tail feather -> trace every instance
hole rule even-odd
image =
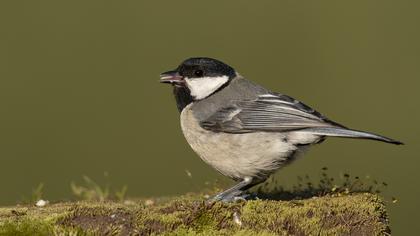
[[[305,132],[308,131],[314,134],[325,136],[341,137],[354,138],[359,138],[376,140],[394,144],[399,145],[403,144],[402,142],[389,138],[379,135],[367,132],[348,129],[337,127],[317,127],[313,128],[310,128],[304,129]]]

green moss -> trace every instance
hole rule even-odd
[[[34,235],[47,235],[52,234],[53,230],[53,226],[52,225],[47,223],[40,220],[34,220],[24,219],[16,222],[8,221],[1,223],[0,226],[0,235],[29,235],[27,236]]]
[[[306,200],[285,202],[271,201],[252,201],[245,205],[242,211],[242,216],[243,222],[253,228],[258,228],[262,229],[267,228],[272,232],[288,235],[308,235],[317,232],[322,235],[341,235],[345,234],[368,235],[382,234],[388,230],[385,215],[385,210],[383,205],[377,196],[370,194],[356,194],[358,195],[336,197],[326,196],[319,198]],[[355,227],[349,227],[350,224]]]
[[[361,235],[383,235],[389,233],[388,223],[384,205],[378,195],[364,193],[339,196],[326,195],[322,197],[287,201],[263,200],[257,200],[227,204],[223,203],[205,204],[201,195],[187,195],[174,198],[158,199],[147,202],[143,200],[130,201],[125,204],[118,202],[84,202],[50,204],[45,207],[21,206],[0,208],[0,235],[52,235],[56,234],[95,235],[161,234],[166,235],[256,235],[311,235],[315,234],[324,235],[348,234]]]

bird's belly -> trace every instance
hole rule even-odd
[[[299,147],[287,141],[288,133],[259,132],[255,133],[233,134],[220,132],[216,133],[203,129],[198,122],[189,109],[185,108],[181,114],[181,126],[185,137],[192,148],[200,157],[200,158],[226,176],[236,179],[242,179],[245,177],[255,177],[263,179],[282,166],[290,161]]]

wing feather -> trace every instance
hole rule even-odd
[[[318,127],[345,127],[330,120],[308,106],[286,95],[273,93],[261,95],[256,99],[252,100],[238,101],[233,101],[230,105],[219,110],[208,118],[201,122],[201,126],[206,129],[218,132],[239,133],[243,133],[263,131],[287,131]]]

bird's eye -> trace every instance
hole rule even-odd
[[[195,76],[200,77],[202,77],[204,73],[203,70],[197,70],[194,72]]]

